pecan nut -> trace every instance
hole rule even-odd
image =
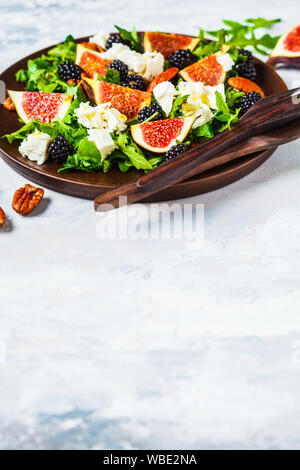
[[[18,189],[15,193],[13,200],[12,206],[14,210],[18,213],[22,215],[28,215],[38,206],[42,199],[44,194],[44,190],[29,184],[28,184]]]
[[[2,227],[4,225],[5,221],[5,214],[2,208],[0,206],[0,227]]]
[[[5,101],[3,105],[5,109],[7,109],[9,111],[15,111],[16,109],[15,105],[11,98],[9,96]]]

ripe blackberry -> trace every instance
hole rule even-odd
[[[253,61],[244,61],[246,62],[241,62],[236,65],[236,69],[238,73],[239,76],[246,78],[252,81],[256,81],[257,75],[257,74]]]
[[[50,158],[57,163],[63,163],[67,160],[68,156],[73,154],[74,153],[74,149],[73,147],[67,139],[63,136],[59,134],[50,144],[48,148],[48,157]]]
[[[183,144],[178,144],[170,148],[170,150],[166,152],[165,157],[165,161],[167,161],[183,153],[188,150],[188,147]]]
[[[128,73],[128,67],[125,63],[118,59],[115,59],[108,67],[108,68],[116,70],[119,72],[121,81],[124,80],[126,80]]]
[[[254,104],[262,98],[261,94],[256,92],[249,92],[251,93],[246,93],[241,99],[238,106],[241,108],[241,114],[245,114]]]
[[[140,123],[145,121],[155,114],[156,113],[158,114],[152,118],[153,121],[162,120],[166,118],[165,114],[161,107],[158,103],[154,103],[150,106],[147,106],[141,109],[138,114],[138,120]]]
[[[112,47],[113,43],[120,43],[125,45],[131,48],[131,45],[129,41],[127,40],[122,39],[119,33],[115,33],[110,35],[106,42],[106,49],[108,49]]]
[[[142,76],[133,74],[131,74],[127,76],[125,80],[122,81],[121,85],[127,87],[138,90],[145,91],[146,89],[146,85],[144,80]]]
[[[253,61],[254,59],[252,53],[249,51],[244,49],[240,49],[239,52],[239,54],[247,57],[247,61]]]
[[[171,65],[180,69],[182,69],[190,65],[195,62],[197,58],[190,50],[180,49],[172,53],[168,58],[169,61]]]
[[[60,64],[58,68],[58,72],[60,79],[66,82],[71,79],[72,79],[76,82],[81,79],[81,75],[84,71],[81,67],[69,61]]]

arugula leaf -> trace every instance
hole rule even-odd
[[[218,44],[216,41],[209,41],[204,39],[199,42],[197,47],[196,48],[193,52],[193,54],[197,56],[199,60],[209,55],[211,55],[219,51]]]
[[[130,161],[136,169],[150,170],[152,167],[151,163],[146,159],[142,151],[135,143],[131,137],[128,132],[123,132],[117,136],[113,136],[118,147],[122,152],[123,154],[127,156]]]
[[[192,131],[193,135],[197,136],[198,138],[200,137],[204,137],[208,139],[214,137],[214,132],[210,123],[206,123],[201,126],[198,127]]]
[[[27,70],[21,69],[16,74],[16,80],[24,84],[27,91],[36,91],[49,93],[54,92],[68,92],[71,87],[66,83],[60,80],[58,73],[59,64],[65,61],[75,61],[76,55],[76,43],[72,36],[68,36],[63,43],[58,45],[39,57],[28,61],[27,66]]]
[[[173,103],[171,111],[168,117],[170,118],[174,118],[180,116],[181,114],[181,110],[182,106],[187,100],[189,96],[188,94],[183,96],[179,95],[178,94]]]
[[[142,45],[141,40],[137,33],[136,29],[134,26],[132,32],[127,31],[127,30],[116,25],[115,24],[115,28],[119,31],[121,38],[130,42],[131,46],[132,49],[138,52],[142,52]]]
[[[28,136],[28,135],[32,133],[36,130],[46,133],[52,136],[52,132],[51,125],[42,123],[42,122],[35,120],[34,120],[22,126],[18,131],[17,131],[13,133],[2,136],[2,138],[6,138],[10,144],[16,140],[25,140]]]
[[[118,70],[108,68],[104,76],[100,75],[99,74],[97,80],[99,81],[103,81],[109,83],[120,85],[121,81],[120,80],[120,74]]]
[[[233,112],[231,112],[228,105],[223,98],[220,92],[216,92],[216,103],[218,108],[213,121],[214,129],[215,133],[219,133],[231,128],[231,124],[235,123],[238,119],[238,116],[241,109],[237,109]]]
[[[238,104],[238,103],[242,97],[246,93],[233,89],[232,87],[228,87],[226,91],[226,101],[229,108],[232,112],[235,109]]]
[[[149,161],[151,164],[153,168],[155,168],[161,163],[164,161],[164,155],[158,155],[160,156],[155,156],[149,159]]]
[[[56,46],[48,51],[48,55],[51,56],[55,56],[59,57],[62,61],[66,61],[69,60],[73,62],[75,62],[76,56],[76,48],[77,46],[75,40],[72,35],[68,35],[70,36],[67,36],[63,43]]]
[[[268,20],[264,18],[259,17],[257,18],[250,18],[245,20],[246,23],[250,23],[251,24],[256,28],[269,28],[273,26],[273,25],[282,21],[280,18],[279,18],[272,20]]]
[[[260,37],[256,37],[256,30],[262,28],[270,28],[275,24],[281,21],[281,19],[268,20],[260,17],[258,18],[250,18],[245,20],[245,25],[236,21],[227,20],[223,20],[224,25],[229,28],[224,29],[224,38],[227,44],[239,48],[252,47],[255,51],[260,53],[263,55],[268,55],[269,51],[274,48],[280,36],[272,36],[269,34],[265,34]],[[220,30],[215,30],[213,31],[205,31],[214,38],[218,38],[220,34]]]
[[[63,167],[58,170],[59,173],[61,173],[72,169],[85,171],[88,172],[96,171],[103,168],[103,163],[101,160],[101,155],[95,144],[87,139],[83,139],[79,144],[78,149],[76,154],[68,157],[67,161]]]

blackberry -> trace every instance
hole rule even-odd
[[[146,89],[146,85],[144,80],[142,76],[133,74],[131,74],[127,76],[125,80],[122,81],[121,85],[127,87],[138,90],[145,91]]]
[[[190,50],[180,49],[172,53],[168,58],[169,61],[171,65],[180,69],[182,69],[190,65],[195,62],[197,58]]]
[[[108,67],[108,68],[116,70],[119,72],[121,81],[124,80],[126,80],[128,73],[128,67],[125,63],[118,59],[115,59]]]
[[[183,144],[178,144],[176,145],[171,147],[169,151],[166,152],[165,157],[165,161],[167,161],[183,153],[188,150],[188,147]]]
[[[58,68],[58,72],[60,79],[66,82],[71,79],[72,79],[76,82],[81,79],[81,74],[84,72],[82,68],[75,64],[69,61],[60,64]]]
[[[247,57],[247,61],[253,61],[254,59],[252,53],[249,51],[244,49],[240,49],[239,52],[239,54]]]
[[[50,158],[57,163],[63,163],[67,160],[68,156],[73,154],[74,153],[74,149],[73,147],[67,139],[63,136],[59,134],[49,145],[47,153],[48,153],[48,157]]]
[[[241,99],[238,106],[241,108],[241,114],[245,114],[254,104],[262,98],[261,94],[256,92],[249,92],[251,93],[246,93]]]
[[[148,119],[156,113],[158,113],[157,115],[153,117],[153,121],[166,119],[165,118],[165,114],[161,107],[158,103],[154,103],[150,106],[147,106],[141,109],[138,114],[138,120],[139,122],[143,122]]]
[[[121,37],[119,33],[115,33],[110,35],[106,42],[106,49],[108,49],[112,47],[113,43],[120,43],[125,45],[131,48],[131,44],[130,41],[121,38]]]
[[[252,81],[256,81],[257,75],[257,73],[253,62],[246,60],[248,61],[238,63],[236,66],[236,70],[237,70],[239,76],[246,78]]]

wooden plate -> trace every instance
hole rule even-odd
[[[101,172],[93,173],[87,173],[76,171],[69,172],[62,175],[57,174],[58,165],[54,163],[47,163],[40,166],[21,156],[18,151],[19,142],[10,145],[6,139],[0,139],[0,154],[4,161],[17,172],[27,179],[55,191],[69,195],[87,199],[93,199],[102,192],[126,183],[136,181],[142,172],[135,170],[131,170],[126,173],[121,173],[118,169],[113,169],[105,174]],[[257,168],[270,157],[274,150],[266,150],[238,160],[231,164],[224,164],[165,190],[151,197],[147,202],[177,199],[192,196],[214,190],[234,182],[245,176]],[[270,66],[256,59],[256,65],[259,78],[258,82],[267,95],[287,90],[285,83]],[[26,68],[27,61],[47,52],[50,47],[27,56],[13,65],[0,75],[0,80],[4,81],[8,89],[17,90],[23,90],[22,85],[15,80],[15,74],[19,69]],[[0,136],[13,132],[21,127],[16,113],[5,110],[3,106],[0,106]],[[80,38],[79,42],[86,40],[88,38]]]

